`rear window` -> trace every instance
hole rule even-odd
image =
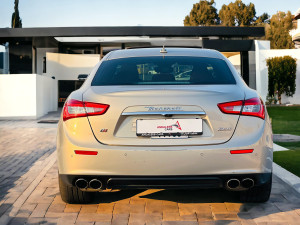
[[[187,85],[191,84],[200,85],[231,84],[237,84],[228,66],[224,60],[214,58],[196,57],[176,57],[170,56],[166,57],[158,56],[156,57],[138,57],[115,59],[102,62],[92,82],[92,86],[124,85]]]

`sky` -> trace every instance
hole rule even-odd
[[[80,26],[183,26],[183,20],[189,13],[194,3],[200,2],[197,0],[19,0],[19,10],[23,25],[23,27],[57,27]],[[300,6],[300,0],[243,0],[244,4],[254,3],[256,8],[257,16],[265,12],[272,15],[279,11],[290,11],[294,14]],[[14,0],[0,0],[0,28],[11,26],[11,17],[14,10]],[[234,0],[215,0],[218,11],[224,4],[228,4]]]

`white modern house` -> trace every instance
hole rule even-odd
[[[295,14],[294,20],[298,22],[296,22],[297,24],[297,28],[291,31],[290,32],[290,33],[292,37],[293,42],[295,43],[295,47],[296,49],[300,49],[300,7]]]
[[[9,119],[38,118],[52,111],[56,111],[58,107],[62,105],[69,93],[80,87],[82,81],[78,80],[78,74],[89,74],[91,70],[103,56],[113,49],[121,49],[139,47],[159,47],[166,46],[206,48],[219,50],[232,61],[248,85],[259,92],[264,99],[266,95],[268,78],[265,59],[274,55],[289,54],[282,52],[271,52],[269,42],[256,40],[264,35],[264,27],[225,27],[218,26],[214,27],[77,27],[55,28],[0,28],[0,42],[3,52],[0,56],[0,92],[0,105],[5,106],[0,108],[0,119],[9,118]]]

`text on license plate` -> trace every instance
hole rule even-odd
[[[167,135],[172,136],[177,135],[181,136],[196,135],[200,135],[203,133],[202,120],[203,119],[157,119],[159,120],[154,119],[152,120],[137,120],[136,122],[136,126],[137,130],[136,132],[137,136],[165,136]]]

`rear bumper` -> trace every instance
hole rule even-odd
[[[235,191],[240,191],[245,189],[242,185],[234,189],[228,188],[226,184],[231,179],[238,179],[241,183],[243,179],[249,178],[254,181],[254,186],[259,186],[267,182],[271,179],[272,173],[261,173],[259,174],[236,174],[234,175],[230,174],[212,175],[190,176],[104,176],[82,175],[67,175],[61,174],[59,175],[63,182],[70,186],[75,186],[75,182],[79,179],[85,179],[88,183],[94,179],[100,180],[102,184],[102,190],[107,189],[184,189],[193,188],[197,189],[218,188],[222,188],[229,189]],[[92,190],[89,186],[86,190]]]
[[[217,145],[187,146],[150,146],[146,147],[132,146],[124,146],[102,145],[97,142],[92,133],[89,124],[83,123],[79,125],[80,129],[75,133],[77,138],[70,138],[68,132],[64,132],[63,123],[59,123],[57,140],[58,168],[60,174],[76,176],[109,176],[113,177],[120,176],[140,176],[144,177],[155,176],[206,176],[246,174],[263,174],[272,172],[273,150],[273,146],[271,128],[268,122],[263,128],[255,132],[249,132],[248,119],[242,123],[241,120],[236,129],[236,134],[228,142]],[[254,149],[253,153],[245,154],[230,154],[230,150],[240,150],[243,149]],[[98,155],[81,155],[75,154],[74,150],[89,151],[96,151]]]
[[[213,146],[199,147],[184,149],[183,148],[176,150],[162,148],[149,150],[142,149],[136,150],[128,148],[126,149],[111,149],[107,150],[89,149],[81,149],[84,150],[90,150],[97,151],[99,155],[77,155],[72,150],[77,148],[72,147],[69,153],[65,152],[58,156],[59,170],[59,174],[74,175],[114,176],[171,176],[206,175],[213,176],[216,174],[224,175],[229,174],[247,174],[272,173],[272,150],[258,144],[254,146],[246,146],[238,148],[214,148]],[[230,150],[241,149],[250,149],[254,149],[253,153],[245,154],[230,154]]]

